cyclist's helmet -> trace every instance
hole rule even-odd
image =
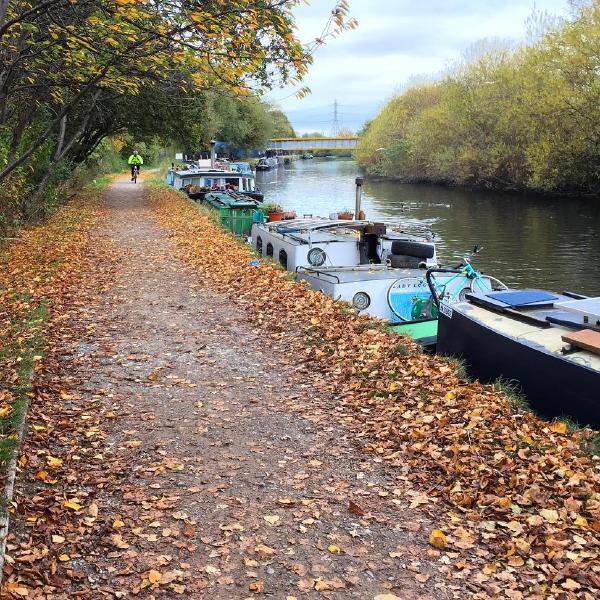
[[[139,154],[138,150],[136,149],[134,149],[133,152],[133,154]]]

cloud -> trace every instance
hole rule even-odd
[[[470,46],[484,38],[496,38],[518,43],[525,39],[525,19],[533,12],[534,0],[505,0],[501,3],[475,0],[350,0],[351,12],[359,21],[359,29],[344,33],[317,50],[314,60],[304,84],[311,88],[312,94],[304,100],[294,98],[294,89],[274,90],[267,98],[277,102],[286,112],[299,133],[316,130],[330,133],[334,100],[339,100],[342,125],[356,129],[365,121],[373,117],[395,90],[414,75],[437,74],[459,59]],[[333,0],[313,0],[310,6],[301,6],[296,11],[300,38],[306,43],[319,35],[333,4]],[[535,0],[536,8],[554,14],[565,14],[568,9],[567,0]]]

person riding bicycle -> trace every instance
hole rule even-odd
[[[137,166],[138,170],[138,174],[140,172],[140,168],[144,163],[143,159],[136,148],[133,152],[129,157],[128,162],[131,168],[131,181],[135,180],[134,179],[134,170]]]

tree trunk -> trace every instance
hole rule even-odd
[[[88,125],[97,100],[100,95],[100,90],[97,90],[90,102],[86,113],[80,125],[72,135],[69,141],[65,144],[67,121],[67,114],[63,116],[60,123],[60,128],[56,146],[47,169],[32,195],[28,198],[24,204],[23,209],[24,214],[30,218],[34,217],[41,209],[39,202],[50,180],[54,167],[70,150],[75,142],[81,138]]]
[[[6,22],[6,18],[8,6],[10,0],[0,0],[0,28],[2,28]]]
[[[34,109],[33,105],[31,105],[26,107],[24,111],[20,113],[18,120],[13,130],[13,133],[9,147],[7,157],[7,163],[9,164],[14,160],[20,143],[26,127],[33,121]]]
[[[10,173],[24,162],[43,144],[54,129],[61,121],[82,99],[87,92],[99,81],[104,77],[110,65],[108,65],[100,74],[95,77],[77,94],[65,105],[55,118],[48,126],[45,130],[29,147],[20,157],[15,159],[6,166],[0,173],[0,182],[7,177]]]

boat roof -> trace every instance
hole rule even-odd
[[[206,176],[213,177],[255,178],[254,177],[253,173],[241,172],[228,170],[208,169],[188,169],[184,170],[173,171],[175,175],[181,177],[199,177],[197,176],[206,177]]]
[[[559,325],[564,325],[571,328],[600,327],[589,320],[589,313],[572,309],[576,307],[589,307],[597,305],[588,301],[595,299],[574,300],[570,297],[562,294],[533,289],[526,289],[522,290],[510,290],[488,293],[471,293],[466,296],[468,303],[499,313],[505,314],[514,319],[542,327],[548,327],[554,324]]]
[[[328,242],[355,241],[361,231],[368,225],[374,225],[376,221],[364,220],[348,220],[316,219],[296,219],[264,224],[260,226],[268,230],[293,239],[302,243],[310,244]],[[432,243],[425,239],[421,236],[417,236],[391,229],[391,225],[387,224],[387,233],[380,237],[391,239],[418,241],[426,243]]]
[[[305,276],[310,276],[329,279],[327,280],[336,279],[336,283],[347,283],[371,280],[390,280],[394,281],[399,279],[414,278],[424,279],[425,269],[393,268],[383,265],[372,264],[374,265],[364,265],[352,267],[330,267],[318,268],[304,267],[298,272]]]
[[[582,323],[578,326],[573,320],[573,313],[562,310],[559,306],[555,308],[548,304],[516,309],[496,305],[484,302],[478,304],[477,300],[483,300],[486,294],[467,294],[467,301],[452,305],[452,310],[458,312],[503,336],[511,338],[524,345],[542,352],[559,356],[562,360],[575,363],[585,368],[600,372],[600,356],[589,351],[575,348],[569,352],[563,352],[566,345],[563,338],[578,329],[586,329],[590,325]],[[554,294],[557,298],[557,304],[571,299],[561,294]]]

